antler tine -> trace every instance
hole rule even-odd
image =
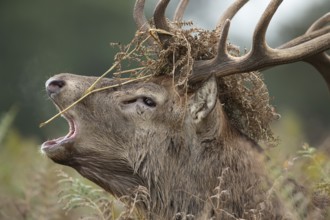
[[[236,14],[248,1],[249,0],[236,0],[235,2],[230,5],[230,6],[224,13],[220,18],[218,21],[216,28],[217,34],[220,35],[220,33],[219,33],[222,29],[222,28],[228,18],[229,19],[231,20]]]
[[[133,17],[137,26],[138,30],[141,31],[145,32],[149,31],[150,27],[150,26],[145,16],[144,12],[145,0],[136,0],[133,13]],[[148,44],[152,45],[153,43],[153,41],[150,37],[148,40]]]
[[[168,32],[170,29],[167,22],[165,14],[166,9],[170,1],[171,0],[160,0],[155,9],[153,17],[154,19],[155,27],[158,29],[164,30]],[[171,38],[169,35],[162,33],[158,33],[158,36],[160,40],[163,45],[166,45],[166,42]]]
[[[192,85],[207,78],[210,74],[214,74],[218,77],[239,73],[249,72],[263,69],[269,67],[303,60],[310,63],[311,60],[307,58],[330,49],[330,32],[328,27],[315,31],[311,31],[318,27],[323,26],[326,20],[321,19],[312,26],[310,30],[306,35],[291,41],[278,48],[270,48],[265,41],[265,37],[268,26],[275,12],[283,0],[271,0],[271,1],[260,19],[254,32],[253,43],[251,51],[245,55],[240,57],[233,57],[224,49],[220,48],[224,46],[224,42],[227,37],[229,26],[229,22],[225,22],[221,30],[219,41],[219,53],[214,59],[202,61],[196,61],[194,65],[193,72],[189,79],[189,83]],[[321,74],[325,75],[326,69],[323,65],[315,65],[316,61],[312,61],[313,64],[316,68],[322,68]],[[323,63],[327,63],[328,56],[322,58]]]
[[[216,57],[213,59],[219,62],[224,62],[230,59],[227,49],[227,40],[229,32],[230,24],[231,20],[235,15],[248,1],[249,0],[236,0],[225,12],[221,17],[218,22],[216,29],[217,33],[219,36],[219,40]]]
[[[330,66],[330,57],[326,52],[322,52],[322,53],[317,54],[306,59],[304,60],[314,66],[323,77],[326,82],[327,85],[330,92],[330,72],[329,74]],[[330,13],[327,13],[322,17],[312,24],[312,26],[308,29],[306,33],[310,33],[319,29],[326,29],[326,28],[322,28],[325,27],[330,21]],[[330,29],[330,26],[327,26],[327,29],[329,29]]]
[[[325,34],[330,32],[330,27],[329,25],[327,26],[328,23],[330,23],[330,13],[327,13],[312,24],[310,28],[307,30],[305,34],[292,40],[289,42],[280,46],[279,49],[283,49],[292,47],[305,42],[313,38],[324,35]],[[329,90],[330,90],[330,76],[329,72],[330,68],[330,57],[326,52],[323,52],[316,54],[306,58],[304,61],[310,64],[315,67],[325,80]]]
[[[220,34],[218,48],[218,52],[215,58],[211,60],[202,61],[196,62],[194,67],[194,71],[189,80],[190,84],[194,84],[207,78],[210,74],[214,74],[218,77],[238,73],[253,71],[254,64],[259,62],[260,58],[256,59],[255,56],[257,55],[261,55],[262,51],[268,48],[266,45],[265,38],[266,31],[272,17],[279,6],[283,0],[272,0],[266,9],[257,25],[257,26],[254,32],[253,43],[252,49],[249,53],[242,57],[233,57],[228,54],[227,50],[226,41],[228,34],[230,23],[227,18],[224,22],[222,20],[227,16],[234,16],[236,13],[246,2],[245,0],[237,0],[226,10],[231,12],[225,12],[225,15],[220,19],[220,23],[218,27],[220,28]],[[261,40],[261,43],[256,43]],[[223,24],[222,26],[221,21]]]
[[[284,0],[275,0],[270,2],[258,23],[255,29],[253,36],[252,46],[251,55],[255,56],[256,52],[257,54],[261,53],[262,54],[268,50],[266,50],[267,44],[265,38],[266,32],[268,28],[270,22],[273,16],[280,5],[283,1]]]
[[[145,16],[144,11],[145,0],[136,0],[136,2],[134,8],[133,16],[138,29],[143,31],[147,31],[150,27]]]
[[[176,22],[182,21],[183,16],[189,2],[189,0],[181,0],[177,8],[176,9],[173,19]]]
[[[312,39],[314,39],[321,36],[326,34],[330,32],[330,26],[326,26],[319,30],[312,31],[304,34],[282,45],[276,48],[279,49],[284,49],[293,47],[298,45],[302,43],[304,43]]]
[[[222,26],[221,34],[219,38],[219,41],[217,50],[217,54],[215,58],[216,61],[219,62],[224,62],[230,59],[227,49],[227,41],[230,25],[230,19],[227,19]]]
[[[312,24],[310,28],[308,29],[306,33],[310,33],[311,32],[322,28],[326,26],[330,21],[330,12],[327,13]]]
[[[330,76],[329,72],[330,68],[330,56],[324,52],[323,53],[317,54],[305,60],[307,62],[314,66],[322,76],[326,82],[327,86],[330,92]]]

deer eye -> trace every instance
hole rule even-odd
[[[131,104],[137,101],[137,99],[132,99],[124,101],[123,100],[123,104]]]
[[[156,105],[156,104],[152,99],[148,97],[144,97],[143,99],[143,103],[148,106],[151,107],[155,107]]]

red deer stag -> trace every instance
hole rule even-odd
[[[291,218],[281,201],[271,189],[272,184],[265,173],[262,150],[258,144],[259,138],[248,134],[250,127],[246,128],[238,126],[233,119],[234,110],[230,104],[230,92],[228,86],[223,80],[229,77],[242,75],[278,65],[300,61],[304,61],[313,65],[322,75],[330,89],[330,60],[326,52],[330,47],[330,13],[317,20],[306,33],[277,48],[270,48],[265,41],[266,31],[272,17],[283,0],[271,0],[254,31],[252,49],[244,55],[235,54],[235,48],[226,42],[231,19],[248,0],[236,0],[225,12],[220,19],[215,31],[186,35],[185,42],[177,40],[177,35],[188,32],[181,29],[181,18],[189,0],[180,0],[172,23],[165,16],[165,11],[170,0],[160,0],[155,9],[152,22],[148,22],[144,15],[144,0],[135,0],[134,17],[140,32],[149,36],[145,42],[162,56],[158,59],[168,62],[157,71],[168,71],[173,74],[155,73],[151,76],[132,82],[128,79],[87,77],[70,74],[59,74],[46,81],[46,89],[50,98],[62,113],[71,127],[67,136],[45,142],[42,146],[42,151],[51,159],[57,163],[72,167],[82,175],[117,197],[134,194],[138,188],[147,189],[148,195],[141,198],[136,206],[146,219],[279,219]],[[261,103],[271,115],[271,108],[267,101]],[[208,34],[216,37],[203,42],[202,37]],[[187,57],[186,62],[176,63],[180,56]],[[102,91],[88,93],[91,86]],[[69,105],[79,100],[73,107]]]

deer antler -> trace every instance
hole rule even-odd
[[[218,32],[222,31],[223,27],[225,24],[227,19],[231,20],[235,15],[249,0],[236,0],[224,13],[219,20],[216,27],[217,35],[218,35],[222,34]]]
[[[173,20],[176,22],[182,21],[182,20],[184,13],[185,10],[189,2],[189,0],[181,0],[176,10],[174,15]]]
[[[310,28],[307,30],[305,34],[292,40],[289,42],[279,47],[280,49],[292,47],[307,41],[311,39],[325,34],[330,32],[330,26],[327,26],[328,23],[330,23],[330,13],[327,13],[312,24]],[[318,70],[325,80],[330,91],[330,73],[329,75],[330,67],[330,57],[325,51],[311,56],[303,60],[304,61],[311,64],[313,66]]]
[[[228,52],[227,47],[227,39],[230,26],[230,21],[235,15],[249,0],[235,0],[233,4],[228,8],[218,22],[216,31],[219,36],[217,54],[213,59],[205,60],[195,61],[193,68],[193,73],[189,76],[188,83],[192,85],[208,78],[210,74],[214,74],[218,77],[259,70],[283,64],[301,61],[307,62],[314,66],[322,75],[326,81],[330,90],[330,76],[329,72],[330,62],[330,56],[326,54],[326,50],[330,49],[330,28],[328,24],[330,20],[330,13],[317,20],[308,30],[305,34],[290,41],[277,48],[268,47],[265,37],[268,26],[273,16],[283,0],[271,0],[259,21],[255,29],[253,37],[252,49],[246,54],[240,57],[231,56]],[[164,32],[159,32],[158,35],[163,47],[167,47],[172,35],[165,34],[171,30],[165,16],[165,12],[170,0],[159,0],[153,15],[154,21],[156,28],[164,30]],[[137,0],[135,5],[134,16],[136,22],[139,28],[145,30],[150,28],[143,13],[143,9],[145,0]],[[181,21],[189,0],[181,0],[176,10],[174,17],[174,21]]]
[[[136,2],[134,8],[133,17],[137,26],[137,27],[139,31],[148,32],[150,28],[149,22],[147,20],[144,13],[145,0],[136,0]],[[152,45],[153,44],[153,40],[150,38],[146,41],[148,41],[148,44]]]
[[[134,7],[133,17],[137,26],[138,29],[144,31],[149,31],[147,30],[151,27],[150,26],[144,14],[144,10],[145,0],[137,0]]]
[[[322,52],[322,53],[317,54],[306,59],[304,60],[314,66],[320,73],[322,75],[326,82],[329,90],[330,90],[330,57],[326,52]],[[326,26],[326,24],[330,22],[330,13],[328,13],[322,17],[312,24],[312,26],[308,29],[306,33],[310,33],[320,29],[327,29],[329,33],[330,31],[330,26],[327,26],[327,28],[322,28]]]
[[[153,16],[156,29],[160,29],[166,31],[164,32],[169,32],[170,30],[170,28],[167,22],[167,20],[165,14],[166,9],[170,0],[160,0],[155,9],[154,14]],[[171,38],[171,36],[162,32],[163,33],[158,33],[158,35],[159,39],[164,47],[166,47],[167,44],[169,39]]]
[[[316,31],[312,30],[323,27],[324,20],[317,22],[311,30],[303,37],[295,41],[278,48],[272,48],[268,46],[265,39],[265,35],[269,24],[274,14],[283,0],[271,0],[271,1],[262,16],[255,29],[253,39],[253,45],[251,51],[245,55],[240,57],[234,57],[229,54],[227,50],[227,38],[230,25],[230,20],[223,16],[223,19],[220,19],[221,33],[218,45],[218,51],[217,56],[210,60],[196,61],[194,65],[193,73],[189,79],[189,84],[194,84],[207,78],[210,74],[214,74],[219,77],[233,74],[260,70],[269,67],[304,60],[311,62],[307,58],[325,51],[330,48],[330,33],[329,28],[325,27]],[[227,17],[233,17],[240,7],[244,5],[245,1],[243,0],[236,0],[232,7],[229,8],[225,14],[231,14]],[[318,68],[327,69],[322,65],[313,65]],[[321,71],[324,76],[326,70]],[[316,63],[313,58],[312,63]]]

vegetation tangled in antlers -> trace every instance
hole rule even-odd
[[[154,28],[146,30],[138,30],[130,43],[126,45],[115,43],[110,44],[119,48],[115,57],[113,65],[87,90],[84,96],[49,120],[40,125],[43,126],[76,104],[89,95],[96,92],[108,89],[109,87],[94,89],[94,87],[99,80],[112,72],[114,78],[123,78],[123,83],[111,86],[114,87],[129,83],[134,81],[147,80],[152,77],[158,77],[164,75],[172,76],[178,92],[188,92],[192,85],[188,85],[188,78],[192,74],[194,62],[198,60],[209,60],[216,57],[219,34],[217,29],[211,31],[194,27],[192,22],[169,22],[173,28],[168,32]],[[273,143],[276,141],[270,128],[270,123],[278,117],[270,103],[268,90],[263,80],[262,74],[258,72],[250,72],[243,74],[235,74],[219,78],[218,80],[219,88],[219,97],[230,120],[237,128],[251,138],[257,141],[266,141]],[[166,34],[171,36],[171,40],[166,48],[163,47],[158,38],[158,33]],[[240,56],[240,51],[238,47],[227,43],[227,51],[233,56]],[[149,27],[153,27],[152,21]],[[182,26],[186,26],[183,30]]]
[[[157,32],[163,32],[165,31],[152,28],[147,31],[138,30],[132,42],[126,46],[115,44],[121,50],[116,54],[115,62],[119,64],[116,68],[117,72],[113,74],[116,77],[127,77],[127,73],[130,73],[129,78],[143,79],[147,76],[156,76],[166,75],[171,76],[179,92],[185,91],[189,92],[188,78],[192,73],[194,61],[199,60],[208,60],[215,57],[217,50],[217,45],[219,37],[217,29],[211,31],[193,27],[193,22],[170,23],[172,27],[178,27],[185,26],[185,29],[179,28],[174,28],[166,34],[171,35],[171,40],[167,47],[163,48],[157,37]],[[276,141],[270,128],[270,123],[278,117],[270,103],[268,90],[263,80],[262,74],[258,72],[251,72],[243,74],[235,74],[219,78],[218,80],[219,88],[219,97],[230,120],[238,129],[256,141],[266,141],[273,143]],[[231,55],[235,56],[239,56],[240,52],[239,48],[228,43],[228,50]],[[122,70],[130,67],[130,70]],[[150,41],[153,37],[154,41]]]

